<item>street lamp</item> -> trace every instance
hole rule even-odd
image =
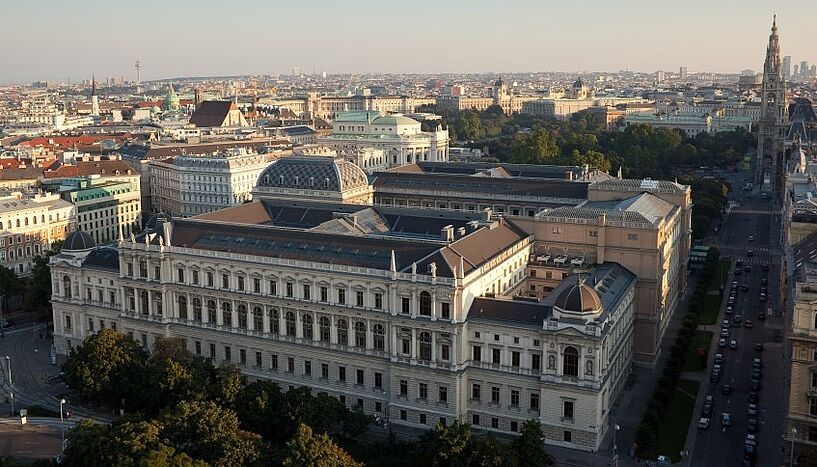
[[[613,439],[613,465],[616,467],[618,466],[617,441],[616,440],[617,435],[617,431],[621,430],[618,424],[614,424]]]
[[[61,430],[61,441],[62,439],[61,447],[61,451],[64,455],[65,442],[64,431],[64,424],[63,407],[66,402],[64,398],[60,400],[60,414],[61,424],[60,423]]]
[[[7,362],[8,378],[9,386],[13,385],[12,384],[12,369],[10,363],[10,356],[6,356],[5,358]]]
[[[792,438],[791,451],[791,455],[790,466],[794,466],[794,462],[795,456],[794,449],[795,437],[797,433],[797,431],[795,427],[793,427],[792,430]]]
[[[10,391],[11,410],[11,412],[10,416],[12,416],[13,417],[15,412],[14,399],[14,395],[13,391]]]

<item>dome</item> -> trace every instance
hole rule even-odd
[[[581,77],[579,77],[574,83],[573,85],[574,89],[581,89],[583,86],[584,88],[584,83]]]
[[[602,306],[600,297],[596,291],[579,280],[577,283],[564,289],[557,297],[553,305],[565,312],[582,314],[591,313],[595,313],[601,310]]]
[[[168,92],[164,99],[164,110],[169,111],[178,111],[180,106],[180,100],[178,96],[174,91],[172,83],[169,86]]]
[[[368,186],[368,178],[364,171],[356,165],[341,158],[328,156],[289,156],[280,159],[265,169],[258,178],[257,188],[279,188],[302,189],[322,191],[343,192]]]
[[[171,221],[171,217],[167,214],[162,212],[158,212],[151,215],[144,227],[146,231],[156,231],[163,223]]]
[[[63,251],[86,251],[95,247],[96,243],[92,236],[84,231],[78,230],[69,234],[64,240],[62,248]]]

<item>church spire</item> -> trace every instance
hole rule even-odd
[[[94,74],[92,72],[92,83],[91,96],[95,96],[96,95],[95,78]]]

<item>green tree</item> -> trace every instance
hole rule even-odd
[[[334,444],[327,434],[314,434],[310,427],[302,423],[297,428],[293,437],[286,444],[282,465],[289,467],[356,467],[363,465],[356,461],[341,448]]]
[[[211,387],[211,399],[226,407],[232,407],[236,397],[241,389],[246,383],[245,379],[237,368],[232,366],[223,366],[216,369],[215,380]]]
[[[109,426],[96,423],[90,420],[82,420],[66,433],[67,445],[65,449],[62,464],[71,467],[83,467],[89,465],[111,465],[112,458],[111,454],[111,430]]]
[[[135,465],[139,467],[208,467],[207,463],[199,460],[195,460],[186,454],[178,452],[173,448],[163,444],[156,449],[147,452],[145,456],[138,461]]]
[[[49,263],[50,255],[44,256],[37,255],[33,260],[32,273],[25,291],[25,307],[35,321],[50,320],[52,315],[50,302],[52,291],[51,273]]]
[[[109,329],[105,329],[87,337],[83,343],[71,350],[68,358],[62,367],[65,381],[69,386],[79,391],[84,396],[91,399],[115,402],[120,396],[119,385],[133,377],[144,366],[147,359],[147,353],[136,342],[125,335]]]
[[[500,443],[493,437],[489,435],[481,440],[474,443],[474,447],[472,448],[473,454],[471,465],[481,467],[500,467],[510,465],[511,460],[508,455],[506,446]]]
[[[519,465],[541,466],[553,464],[553,457],[546,453],[544,446],[545,440],[545,436],[539,423],[533,420],[528,420],[522,425],[519,436],[515,438],[511,444],[511,451],[518,457]]]
[[[456,420],[452,425],[448,426],[441,423],[437,423],[434,428],[427,435],[426,442],[429,446],[431,459],[432,464],[436,466],[449,466],[466,465],[470,456],[470,451],[469,449],[472,435],[468,424]]]

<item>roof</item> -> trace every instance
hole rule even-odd
[[[356,165],[341,158],[322,156],[292,156],[279,159],[264,170],[259,177],[257,187],[305,189],[309,190],[342,192],[352,189],[368,186],[368,179],[364,171]]]
[[[115,176],[118,175],[135,175],[133,169],[125,162],[121,160],[101,160],[99,161],[79,161],[72,165],[62,165],[55,170],[47,171],[43,174],[45,178],[49,179],[58,178],[66,178],[82,176],[99,175]]]
[[[67,235],[64,240],[62,247],[62,250],[69,251],[82,251],[90,249],[96,246],[96,243],[92,236],[86,232],[81,230],[77,230]]]
[[[472,302],[467,315],[467,320],[478,319],[483,319],[506,322],[532,325],[541,327],[544,320],[552,317],[552,307],[538,302],[532,302],[520,300],[512,300],[482,297],[476,297]]]
[[[334,120],[335,123],[343,123],[348,122],[352,123],[356,122],[360,123],[365,122],[369,123],[374,119],[380,117],[382,114],[378,111],[344,111],[337,114]]]
[[[4,181],[36,179],[43,175],[42,169],[37,167],[26,167],[24,168],[4,168],[0,169],[0,180]]]
[[[504,169],[508,176],[517,177],[556,179],[566,179],[571,173],[574,180],[580,179],[584,172],[584,168],[577,166],[567,166],[545,165],[500,163],[462,162],[421,162],[402,167],[416,167],[420,172],[429,173],[441,173],[470,175],[482,173],[494,169]],[[396,171],[406,171],[404,170],[392,169]]]
[[[189,122],[197,127],[209,127],[222,126],[230,111],[238,107],[231,101],[203,101],[191,116]]]
[[[554,305],[564,311],[581,312],[596,312],[602,308],[601,299],[593,288],[589,287],[579,280],[576,280],[573,286],[566,288],[559,293],[555,300]]]
[[[651,192],[682,193],[690,189],[689,186],[670,181],[645,179],[628,179],[610,178],[597,181],[591,184],[590,189],[595,190],[630,191],[637,191],[642,192],[647,191]]]
[[[119,262],[118,250],[110,246],[94,248],[85,258],[82,263],[84,267],[89,267],[99,269],[104,269],[118,272],[120,267]]]
[[[156,144],[148,145],[140,143],[129,144],[121,148],[118,152],[123,155],[133,159],[146,160],[164,159],[175,156],[186,155],[197,155],[212,154],[224,149],[241,148],[253,149],[258,153],[270,152],[273,147],[287,146],[291,145],[288,141],[268,138],[263,139],[218,141],[219,142],[187,144]]]
[[[391,114],[375,118],[371,123],[374,125],[384,125],[388,126],[407,125],[418,125],[420,123],[408,117],[406,117],[400,114]]]
[[[445,191],[463,194],[468,193],[475,193],[480,195],[509,196],[579,200],[587,199],[588,182],[560,180],[547,180],[527,178],[504,178],[476,177],[465,175],[387,172],[379,172],[374,174],[374,180],[372,184],[376,192],[387,192],[391,189],[399,189],[410,190],[416,193],[435,191]]]

